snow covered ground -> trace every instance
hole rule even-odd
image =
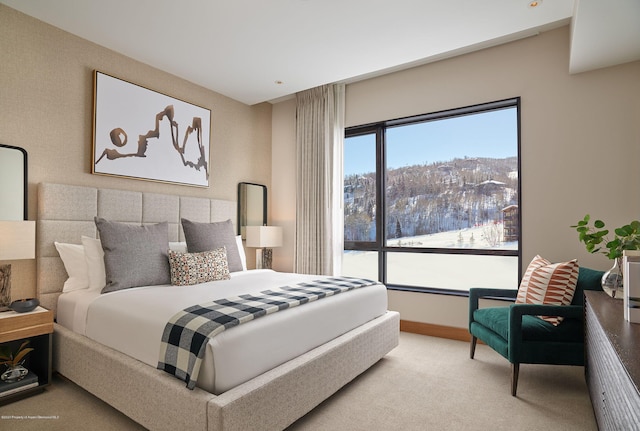
[[[452,255],[398,252],[388,254],[387,284],[392,284],[450,289],[466,291],[471,287],[518,288],[518,256],[498,256]],[[483,237],[490,234],[485,225],[473,228],[415,237],[390,240],[389,245],[400,245],[406,247],[465,248],[502,249],[517,250],[517,242],[501,244],[497,247],[490,247]],[[363,251],[344,251],[342,275],[378,279],[377,261],[377,252]]]

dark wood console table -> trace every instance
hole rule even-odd
[[[623,301],[610,298],[603,292],[585,291],[585,368],[586,378],[596,419],[600,430],[640,430],[640,349],[640,324],[634,324],[625,320],[623,314]]]

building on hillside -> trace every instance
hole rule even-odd
[[[519,236],[519,225],[518,221],[519,209],[518,205],[511,205],[502,209],[503,219],[503,241],[508,242],[517,241]]]

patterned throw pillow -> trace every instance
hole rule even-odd
[[[226,248],[222,247],[211,251],[196,253],[183,253],[169,250],[169,258],[171,282],[172,285],[181,286],[192,285],[209,281],[226,280],[230,279]]]
[[[557,263],[552,263],[538,255],[530,263],[522,279],[515,303],[555,305],[569,305],[572,301],[575,292],[578,276],[579,267],[576,259],[567,262]],[[558,316],[537,316],[542,319],[556,326],[564,319]]]

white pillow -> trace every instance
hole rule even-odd
[[[247,271],[246,256],[245,251],[242,242],[242,237],[243,236],[240,235],[236,236],[236,241],[241,262],[243,270],[243,271]]]
[[[65,282],[63,288],[63,292],[68,292],[81,289],[85,289],[89,287],[89,282],[87,265],[85,257],[84,246],[79,244],[73,244],[54,242],[54,244],[63,262],[68,278]]]
[[[169,250],[171,250],[180,253],[187,253],[187,246],[186,242],[169,242]]]
[[[104,259],[104,253],[100,240],[86,236],[82,236],[81,238],[84,248],[88,273],[89,285],[89,290],[102,290],[106,284],[106,277]]]

